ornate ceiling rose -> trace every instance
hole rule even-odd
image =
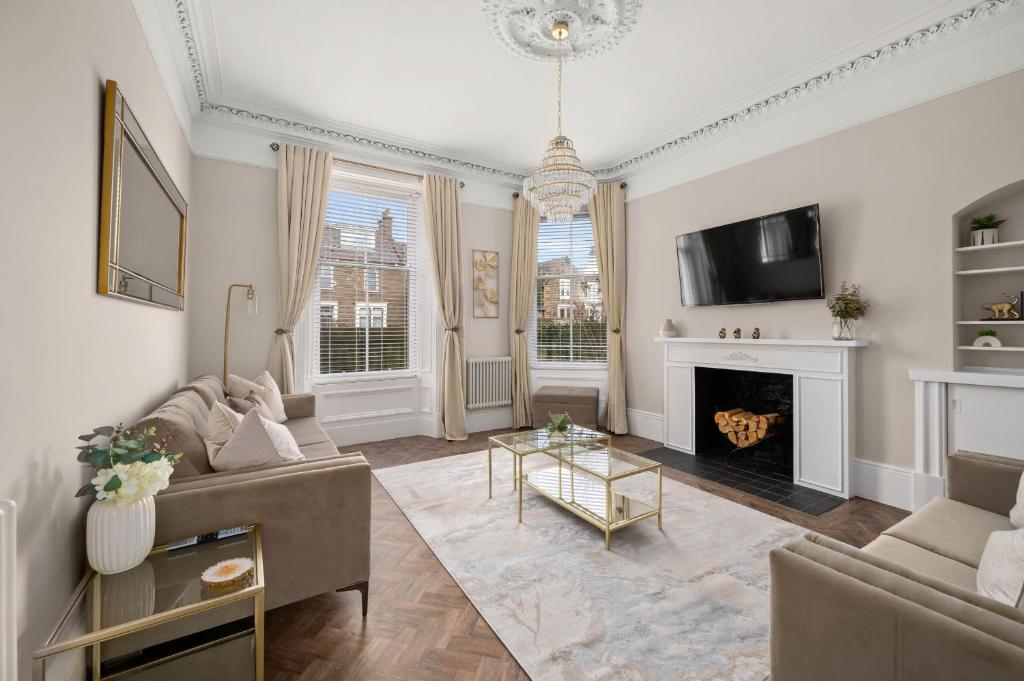
[[[483,0],[484,12],[492,29],[507,48],[517,55],[540,61],[555,61],[557,57],[557,41],[551,36],[551,25],[562,20],[569,25],[569,37],[564,44],[564,59],[568,61],[583,59],[602,54],[617,44],[637,22],[643,0]]]

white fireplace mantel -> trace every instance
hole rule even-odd
[[[655,338],[664,345],[664,443],[666,447],[693,454],[695,447],[696,367],[755,371],[791,375],[793,379],[794,483],[847,498],[851,495],[850,462],[854,446],[854,407],[853,390],[855,350],[870,345],[866,340],[761,339],[672,338]]]

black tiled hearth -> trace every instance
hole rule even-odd
[[[817,516],[840,505],[845,499],[792,483],[792,476],[776,471],[772,465],[759,466],[756,461],[745,458],[741,467],[733,464],[727,456],[696,456],[664,447],[642,452],[645,457],[700,478],[719,483],[750,494],[811,515]]]

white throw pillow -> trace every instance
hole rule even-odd
[[[287,418],[285,411],[281,392],[278,385],[269,372],[265,370],[253,381],[248,380],[232,374],[228,376],[227,389],[229,396],[239,399],[245,399],[252,393],[259,395],[266,403],[269,409],[269,415],[265,412],[265,416],[279,423],[284,422]]]
[[[1024,528],[1024,473],[1022,473],[1018,487],[1015,506],[1011,510],[1009,516],[1011,523],[1018,528]]]
[[[222,403],[215,403],[211,409],[207,421],[206,430],[203,436],[206,442],[208,457],[211,464],[215,455],[214,451],[219,449],[222,444],[228,440],[243,420],[243,416]]]
[[[305,458],[292,435],[286,427],[261,416],[258,410],[254,408],[247,413],[227,441],[220,443],[216,442],[208,443],[208,452],[211,458],[211,467],[217,472],[260,466],[288,461],[297,461]]]
[[[1024,594],[1024,529],[1000,531],[992,532],[983,551],[977,574],[977,587],[979,593],[1011,606],[1024,609],[1022,598]]]

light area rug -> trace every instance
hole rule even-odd
[[[664,531],[659,531],[656,517],[612,533],[612,551],[604,551],[604,533],[528,488],[523,492],[523,523],[517,522],[510,455],[495,450],[494,499],[487,499],[487,451],[375,470],[376,477],[524,670],[536,681],[609,679],[624,680],[763,681],[769,672],[768,551],[804,533],[794,525],[667,478],[663,479]],[[615,485],[656,504],[656,475],[642,474]],[[542,454],[527,458],[526,471],[548,464]]]

